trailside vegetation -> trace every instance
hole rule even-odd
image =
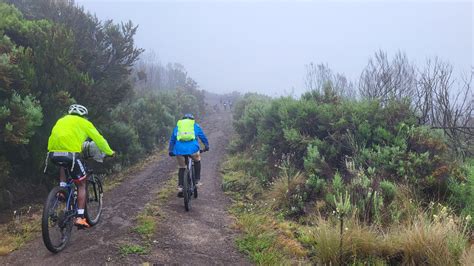
[[[308,91],[298,99],[291,97],[271,98],[256,94],[245,94],[235,107],[234,114],[235,137],[230,147],[234,153],[223,167],[224,177],[224,189],[236,199],[233,210],[238,219],[237,225],[245,233],[237,242],[240,249],[249,254],[254,261],[262,264],[308,262],[319,264],[422,264],[449,265],[472,262],[473,255],[468,242],[472,228],[474,181],[472,158],[459,156],[459,150],[451,149],[450,138],[443,129],[434,129],[419,121],[419,113],[408,97],[387,97],[382,100],[375,97],[350,98],[339,92],[334,82],[321,82],[321,88]],[[466,135],[466,141],[473,141]]]

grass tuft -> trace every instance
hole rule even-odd
[[[466,248],[466,249],[463,253],[460,261],[461,265],[465,265],[466,266],[470,265],[474,265],[474,246],[472,245],[471,244],[470,248]]]
[[[238,218],[237,227],[243,232],[243,236],[236,240],[239,250],[249,255],[252,260],[258,264],[270,265],[279,264],[289,264],[293,261],[304,261],[307,254],[306,250],[295,238],[290,225],[286,223],[281,223],[276,221],[271,217],[265,214],[241,213]]]
[[[394,243],[402,258],[402,263],[407,264],[422,264],[427,263],[431,265],[452,265],[457,264],[467,243],[467,238],[462,232],[455,220],[451,218],[438,221],[430,221],[423,217],[418,217],[412,224],[400,226],[391,231],[386,240]]]
[[[155,217],[148,215],[139,215],[137,218],[137,222],[138,224],[134,229],[137,233],[147,238],[149,238],[154,235],[156,224]]]
[[[121,255],[124,256],[132,254],[136,254],[140,255],[147,254],[148,250],[144,247],[140,245],[134,244],[124,244],[120,246],[119,249]]]
[[[278,178],[273,184],[271,188],[268,192],[267,199],[271,202],[271,207],[275,210],[281,210],[287,213],[289,213],[302,210],[303,199],[299,197],[300,192],[305,188],[306,178],[299,172],[291,176],[283,176]]]

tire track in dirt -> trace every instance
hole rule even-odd
[[[116,188],[105,193],[103,215],[100,223],[91,229],[78,231],[74,229],[71,240],[66,249],[58,254],[52,254],[45,247],[40,237],[34,240],[18,250],[5,257],[0,257],[0,265],[40,265],[85,264],[130,263],[135,264],[143,262],[174,264],[249,264],[245,257],[236,251],[234,245],[235,232],[229,227],[233,222],[226,212],[226,207],[229,201],[221,190],[221,179],[219,175],[219,165],[225,155],[225,150],[232,132],[231,114],[222,112],[217,114],[212,114],[201,124],[209,139],[211,146],[211,151],[203,155],[202,179],[205,184],[200,190],[199,198],[193,201],[192,210],[188,213],[184,212],[183,200],[173,197],[164,205],[165,219],[159,222],[157,232],[154,237],[155,241],[148,255],[121,257],[118,251],[117,244],[131,237],[131,231],[136,216],[144,207],[146,203],[154,199],[155,193],[176,169],[176,161],[165,155],[160,156],[158,160],[137,173],[135,177],[127,178]]]

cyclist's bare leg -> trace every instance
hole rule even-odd
[[[66,182],[65,169],[64,167],[60,167],[59,172],[59,176],[60,182]]]
[[[86,178],[78,183],[76,183],[76,184],[78,188],[78,209],[85,209],[86,201]]]
[[[77,183],[76,183],[78,191],[78,216],[75,221],[76,226],[77,225],[81,227],[78,228],[90,227],[90,226],[87,221],[84,217],[84,211],[86,204],[86,179],[84,179]],[[82,213],[79,212],[82,211]]]
[[[58,184],[62,187],[65,187],[66,185],[66,179],[65,172],[65,168],[61,166],[59,169],[59,176],[60,184]],[[59,198],[64,200],[66,196],[64,193],[58,193],[57,195]]]

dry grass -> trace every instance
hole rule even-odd
[[[471,246],[465,250],[462,255],[460,261],[461,265],[469,266],[470,265],[474,265],[474,247],[473,245],[469,245]]]
[[[418,215],[411,224],[394,226],[384,233],[377,227],[360,224],[354,217],[349,217],[345,222],[343,237],[342,253],[340,250],[340,233],[339,224],[336,219],[327,219],[320,217],[316,217],[316,226],[301,227],[299,239],[305,246],[311,249],[313,263],[328,264],[336,264],[343,263],[366,262],[376,260],[380,264],[383,260],[387,263],[418,265],[454,265],[461,262],[468,263],[474,258],[472,251],[465,250],[467,243],[467,238],[463,231],[462,224],[453,218],[431,221],[424,215]]]
[[[419,264],[440,265],[451,265],[459,263],[461,257],[468,242],[468,240],[463,228],[462,221],[451,216],[447,216],[442,219],[436,219],[432,221],[423,215],[418,215],[411,224],[396,227],[392,229],[386,240],[394,243],[397,252],[401,258],[402,262],[406,264]]]
[[[41,230],[41,215],[40,211],[41,207],[40,205],[29,207],[24,210],[15,211],[12,221],[6,224],[0,225],[0,256],[4,256],[21,247],[25,244],[30,240],[38,236]]]
[[[275,210],[285,209],[290,208],[290,203],[292,200],[292,195],[297,193],[301,189],[305,187],[306,178],[299,172],[291,176],[282,176],[277,179],[273,184],[267,195],[267,199],[270,203],[272,208]]]
[[[313,256],[311,261],[322,264],[339,264],[342,257],[343,263],[358,261],[366,261],[383,256],[387,251],[387,246],[383,239],[374,228],[362,225],[353,217],[349,217],[343,230],[342,245],[342,251],[340,248],[341,241],[340,228],[337,221],[320,217],[314,217],[316,226],[301,227],[299,239],[306,246],[311,247]]]

